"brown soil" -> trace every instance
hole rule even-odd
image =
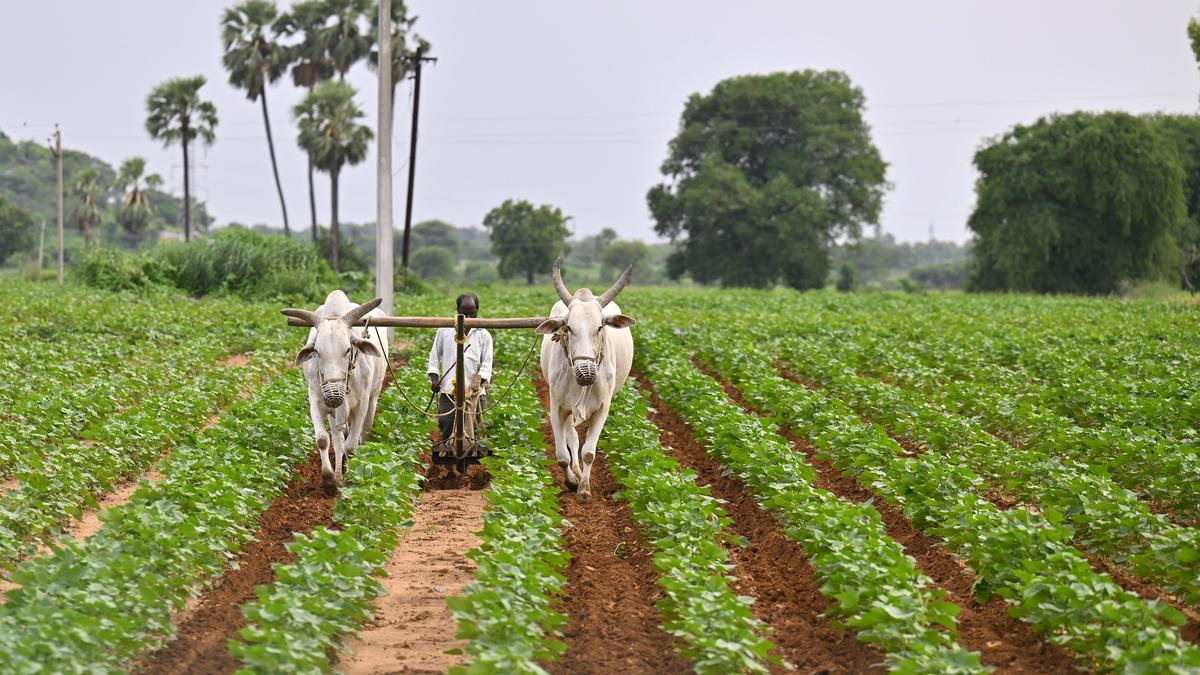
[[[626,504],[612,499],[616,486],[602,454],[598,454],[591,472],[592,501],[584,502],[565,487],[561,473],[556,465],[552,472],[558,489],[561,513],[570,524],[562,533],[571,556],[566,575],[565,595],[560,609],[569,617],[562,634],[568,648],[560,661],[543,665],[550,673],[579,675],[591,673],[677,673],[690,671],[689,665],[678,653],[680,642],[659,627],[661,617],[653,604],[663,595],[654,582],[658,576]],[[542,428],[551,458],[554,452],[553,434],[548,419],[543,419]],[[548,388],[540,378],[536,385],[543,407],[548,407]]]
[[[1114,565],[1104,558],[1081,549],[1077,549],[1089,562],[1094,570],[1109,577],[1123,589],[1147,600],[1155,600],[1168,604],[1184,613],[1188,622],[1180,629],[1184,639],[1195,644],[1200,644],[1200,611],[1156,585],[1144,582],[1127,569]],[[1038,513],[1038,504],[1024,504],[1014,496],[1001,489],[989,486],[984,497],[1001,511],[1024,507]],[[808,381],[785,369],[779,369],[784,378],[813,390],[822,392]],[[884,427],[889,436],[906,448],[914,448],[917,455],[926,450],[901,437]],[[735,390],[726,382],[717,378],[728,391]],[[868,416],[862,416],[865,422],[874,423]],[[745,408],[747,403],[739,401]],[[997,602],[994,597],[990,602]]]
[[[1028,625],[1009,615],[1007,605],[998,595],[981,605],[971,590],[976,575],[963,561],[942,547],[940,539],[923,534],[915,529],[899,508],[883,501],[851,477],[842,475],[830,462],[817,459],[815,448],[786,429],[781,432],[797,451],[804,453],[819,477],[814,485],[851,502],[862,503],[875,497],[872,505],[881,515],[886,531],[916,562],[919,569],[933,580],[935,586],[946,591],[948,599],[960,607],[958,641],[965,648],[979,652],[983,663],[1005,673],[1055,673],[1072,671],[1075,659],[1068,650],[1046,642]],[[729,382],[709,372],[720,384],[729,397],[749,412],[759,414]]]
[[[823,613],[830,605],[819,589],[821,585],[802,548],[785,534],[779,522],[759,507],[744,484],[708,454],[694,436],[691,428],[656,395],[639,372],[637,378],[642,389],[652,394],[652,409],[650,418],[660,430],[660,442],[679,463],[697,472],[697,482],[708,487],[713,496],[726,501],[723,505],[732,522],[731,531],[749,542],[749,546],[730,549],[736,592],[757,598],[751,608],[756,617],[773,629],[770,638],[778,647],[776,655],[796,666],[800,673],[849,673],[866,672],[884,659],[876,649],[857,641],[853,631],[838,628]]]
[[[455,639],[457,625],[445,599],[457,595],[473,577],[476,565],[462,554],[478,545],[479,541],[475,533],[482,528],[485,499],[482,491],[441,489],[423,494],[414,514],[412,526],[404,531],[396,549],[386,566],[386,578],[381,580],[388,593],[377,601],[374,620],[362,629],[356,638],[346,643],[351,653],[338,662],[337,671],[348,674],[383,673],[444,673],[463,657],[445,654],[446,650],[464,647],[465,641]]]
[[[128,502],[139,487],[140,481],[135,479],[115,487],[113,491],[102,496],[96,508],[86,509],[79,520],[66,527],[63,533],[80,542],[96,533],[104,524],[99,517],[102,512],[122,506]],[[157,468],[153,467],[139,478],[144,478],[152,483],[161,482],[165,477]]]
[[[333,527],[332,514],[334,499],[325,495],[321,487],[319,459],[315,453],[298,469],[283,495],[276,499],[261,517],[259,530],[216,585],[203,593],[196,607],[177,626],[175,639],[163,648],[147,656],[137,670],[142,673],[229,673],[241,666],[229,653],[225,644],[235,638],[243,625],[242,604],[255,599],[254,586],[274,581],[273,564],[293,562],[296,557],[285,548],[297,532],[307,532],[318,526]]]
[[[227,367],[240,368],[248,365],[251,359],[250,353],[249,355],[244,353],[231,355],[220,362],[220,366]]]

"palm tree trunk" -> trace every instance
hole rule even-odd
[[[313,245],[318,242],[318,233],[317,216],[315,200],[314,180],[313,177],[314,172],[312,159],[310,155],[308,158],[308,185],[311,219],[311,236]]]
[[[339,257],[338,253],[339,243],[338,204],[338,180],[340,171],[335,160],[334,166],[330,173],[331,179],[331,217],[330,240],[330,257],[332,270],[336,273],[340,273],[339,266]]]
[[[184,202],[184,226],[185,242],[190,242],[190,178],[189,165],[188,142],[188,126],[185,122],[182,126],[182,138],[181,142],[183,151]]]
[[[290,236],[290,230],[287,211],[279,176],[267,106],[266,86],[265,83],[260,92],[262,111],[274,177],[282,213],[285,236]]]
[[[527,269],[526,273],[527,275],[527,285],[534,285],[534,274],[532,269]]]

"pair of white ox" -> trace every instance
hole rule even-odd
[[[602,295],[596,298],[588,288],[581,288],[572,296],[563,285],[557,260],[552,274],[559,297],[548,318],[536,330],[544,336],[540,359],[543,376],[550,389],[550,417],[556,443],[556,460],[563,470],[566,484],[585,500],[590,499],[590,475],[600,434],[607,418],[613,396],[624,384],[633,363],[633,340],[628,328],[637,322],[623,313],[613,300],[629,281],[631,267]],[[299,319],[312,327],[307,342],[297,356],[296,365],[304,364],[315,438],[321,460],[323,485],[327,492],[334,492],[343,482],[346,453],[362,444],[371,429],[386,367],[388,351],[384,329],[368,328],[368,338],[355,335],[354,325],[364,317],[385,316],[378,308],[380,298],[355,307],[341,290],[332,292],[316,312],[300,309],[285,309],[282,314]],[[576,427],[587,422],[589,429],[581,448]],[[332,420],[332,435],[325,427],[326,420]]]

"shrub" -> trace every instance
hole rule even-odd
[[[413,253],[411,259],[411,269],[417,273],[423,279],[447,279],[454,273],[454,257],[449,249],[439,246],[429,246],[418,250]]]
[[[225,228],[206,238],[186,244],[166,243],[153,248],[150,255],[168,265],[172,284],[196,296],[217,293],[228,293],[245,297],[302,296],[321,299],[336,283],[336,279],[326,263],[311,245],[284,237],[265,235],[241,228]]]
[[[170,270],[167,263],[147,255],[135,255],[113,247],[99,245],[83,248],[72,267],[72,273],[84,283],[91,286],[115,291],[144,289],[153,286],[170,285]]]

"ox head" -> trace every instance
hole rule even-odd
[[[370,356],[384,357],[378,345],[371,341],[354,335],[353,326],[382,302],[378,298],[354,308],[340,317],[322,316],[310,311],[301,309],[286,309],[281,312],[287,316],[297,318],[316,329],[315,337],[299,351],[295,363],[300,365],[314,359],[318,360],[317,368],[322,399],[328,408],[338,408],[344,403],[352,364],[356,352]]]
[[[635,324],[635,319],[620,313],[605,315],[603,310],[629,282],[632,266],[628,267],[614,284],[599,297],[594,296],[589,288],[581,288],[573,295],[568,292],[561,278],[560,259],[555,262],[553,269],[553,281],[560,298],[566,306],[567,312],[565,316],[549,318],[538,326],[537,333],[552,334],[562,345],[576,381],[580,386],[589,386],[595,382],[599,365],[603,358],[606,341],[603,332],[606,327],[627,328]]]

